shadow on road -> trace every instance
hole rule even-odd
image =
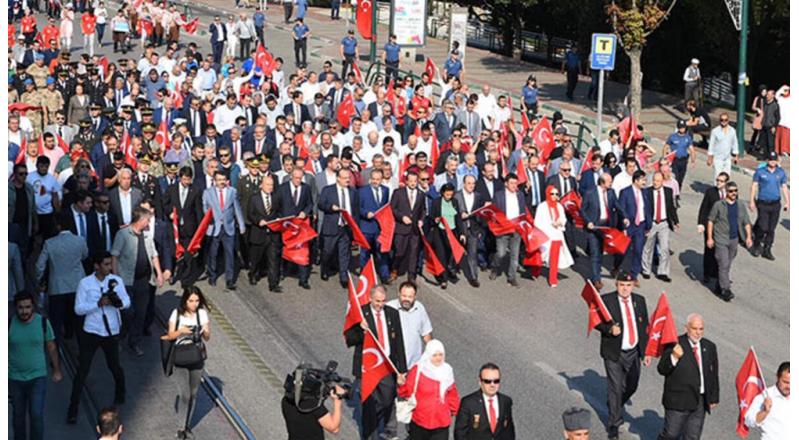
[[[570,376],[563,372],[557,373],[566,380],[567,385],[569,389],[579,392],[582,396],[583,400],[590,405],[592,409],[603,424],[606,425],[608,416],[607,411],[607,407],[604,399],[596,396],[607,396],[607,386],[605,378],[596,371],[592,369],[584,370],[583,375],[575,376]]]
[[[687,276],[692,280],[701,280],[703,273],[703,255],[693,250],[689,249],[680,253],[679,260]]]

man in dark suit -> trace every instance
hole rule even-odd
[[[384,284],[389,281],[388,253],[380,252],[380,245],[377,240],[380,234],[380,228],[374,214],[389,202],[389,189],[381,184],[383,177],[382,171],[374,168],[369,174],[368,184],[360,188],[358,193],[359,209],[359,227],[370,245],[371,250],[360,248],[360,267],[364,267],[370,256],[374,255],[378,273]]]
[[[476,288],[480,287],[478,276],[479,272],[478,265],[478,247],[486,234],[485,225],[480,217],[470,215],[472,212],[486,205],[489,201],[483,198],[481,194],[475,191],[476,183],[476,177],[468,175],[463,178],[463,189],[457,193],[455,197],[459,205],[463,211],[461,215],[463,227],[462,234],[466,236],[466,254],[464,259],[461,264],[469,284]]]
[[[707,247],[708,233],[707,235],[706,227],[711,209],[715,203],[726,198],[725,186],[729,179],[729,174],[725,172],[721,172],[716,177],[715,182],[716,186],[712,186],[706,189],[698,213],[697,228],[698,232],[704,234],[703,275],[703,282],[708,283],[713,278],[718,278],[718,264],[715,257],[715,250]]]
[[[526,205],[530,210],[531,214],[535,216],[538,205],[546,199],[545,191],[546,189],[546,182],[545,175],[542,171],[538,170],[540,159],[536,154],[529,154],[526,159],[526,167],[522,170],[516,170],[520,177],[522,172],[526,174],[526,181],[524,189]]]
[[[580,176],[579,187],[579,191],[582,196],[584,194],[589,190],[596,188],[599,182],[600,177],[603,173],[602,169],[604,164],[600,149],[597,147],[593,147],[591,154],[591,159],[590,168],[584,171]]]
[[[186,119],[186,124],[190,134],[193,139],[199,138],[205,134],[207,126],[207,118],[205,112],[201,109],[200,100],[198,97],[192,96],[189,103],[189,108],[184,111],[183,118]]]
[[[214,17],[214,21],[210,26],[209,35],[210,33],[210,42],[212,47],[214,64],[218,65],[221,64],[222,56],[224,45],[227,40],[227,30],[225,24],[221,22],[221,18],[218,15]]]
[[[124,168],[118,171],[118,185],[109,191],[111,210],[118,220],[121,226],[127,225],[131,222],[133,210],[137,207],[143,198],[142,192],[138,188],[132,187],[132,171],[128,168]]]
[[[643,188],[646,178],[644,171],[637,170],[633,175],[632,184],[622,190],[619,196],[619,208],[622,218],[623,225],[631,241],[626,254],[632,257],[631,271],[637,288],[641,284],[637,278],[641,271],[643,251],[646,235],[652,226],[651,207],[652,202]]]
[[[501,376],[499,367],[492,363],[487,363],[480,367],[478,381],[480,389],[462,398],[459,410],[455,420],[454,435],[454,440],[515,440],[515,429],[512,412],[512,399],[506,395],[499,393]]]
[[[307,107],[303,102],[303,93],[298,90],[295,90],[292,95],[292,102],[284,106],[283,110],[283,114],[287,116],[290,114],[294,115],[294,125],[301,126],[306,121],[312,121],[310,114]]]
[[[705,416],[719,404],[718,356],[715,344],[704,337],[704,321],[701,315],[695,313],[688,316],[685,328],[686,333],[680,336],[677,343],[665,349],[658,365],[658,371],[665,379],[662,402],[665,409],[665,417],[663,431],[658,435],[658,440],[668,440],[682,438],[686,440],[700,440]]]
[[[278,214],[280,210],[279,201],[274,192],[275,182],[273,178],[265,178],[261,180],[260,191],[251,195],[248,204],[247,217],[251,225],[249,231],[249,250],[250,268],[249,281],[251,285],[256,285],[266,269],[270,291],[279,293],[283,290],[279,285],[279,270],[281,243],[281,235],[268,227],[267,223],[278,218]]]
[[[353,231],[341,213],[343,211],[348,212],[354,219],[359,217],[358,212],[359,207],[357,190],[350,188],[351,170],[342,168],[337,171],[335,184],[324,187],[319,196],[318,208],[325,213],[321,230],[323,247],[320,271],[322,280],[328,280],[332,256],[337,255],[340,283],[343,288],[347,289],[351,254],[350,246],[353,238]]]
[[[600,354],[604,362],[608,384],[608,415],[607,431],[609,440],[618,439],[619,428],[623,423],[622,413],[624,405],[628,402],[637,389],[640,375],[640,366],[642,358],[645,366],[649,366],[651,358],[645,355],[648,338],[647,328],[649,323],[645,297],[632,292],[634,277],[631,273],[625,272],[619,274],[616,280],[617,291],[602,295],[602,300],[611,316],[613,322],[602,322],[595,327],[601,334]]]
[[[452,131],[454,130],[457,123],[457,119],[454,113],[455,107],[451,101],[446,100],[442,103],[443,111],[436,115],[433,121],[435,129],[435,134],[440,144],[445,144],[450,142]]]
[[[648,199],[653,202],[649,205],[652,212],[648,213],[652,219],[652,227],[647,236],[643,252],[642,267],[642,276],[647,280],[650,276],[653,256],[656,242],[658,251],[658,265],[656,278],[665,282],[671,282],[670,274],[670,232],[679,229],[679,221],[672,189],[663,185],[664,175],[658,171],[653,174],[652,186],[645,190]]]
[[[408,280],[414,281],[417,273],[417,261],[419,253],[419,237],[423,223],[425,213],[424,204],[426,195],[417,187],[419,175],[414,172],[409,172],[406,178],[404,189],[398,189],[393,192],[390,204],[396,223],[393,241],[394,258],[391,276],[391,282],[395,281],[397,277],[408,273]]]
[[[93,208],[87,217],[88,233],[87,244],[89,248],[90,255],[100,252],[110,252],[114,238],[119,229],[119,223],[115,214],[110,211],[110,199],[108,193],[98,193],[94,195],[93,204]],[[90,268],[89,272],[94,269]]]
[[[356,377],[356,381],[360,382],[362,371],[363,344],[365,331],[369,330],[381,346],[400,374],[398,375],[390,374],[383,378],[363,405],[362,410],[362,432],[363,438],[370,438],[381,421],[385,424],[385,436],[392,439],[396,434],[396,420],[392,416],[396,394],[396,386],[404,384],[407,372],[406,356],[399,312],[390,306],[385,306],[386,296],[385,289],[379,285],[372,289],[370,304],[360,306],[364,319],[360,324],[352,327],[345,332],[345,339],[348,347],[354,347],[352,374]],[[360,391],[359,383],[353,387]]]
[[[509,253],[509,264],[507,274],[507,280],[510,285],[518,288],[519,284],[516,278],[519,261],[519,253],[521,241],[521,236],[513,230],[512,232],[496,237],[496,243],[497,251],[494,256],[491,266],[491,272],[488,278],[492,280],[497,279],[505,255]],[[518,189],[518,177],[513,173],[509,173],[505,178],[505,188],[499,191],[494,194],[493,202],[506,216],[510,220],[525,214],[525,204],[523,192]]]
[[[494,163],[488,162],[482,164],[480,176],[477,180],[476,185],[476,191],[481,194],[482,197],[487,200],[492,200],[495,193],[503,188],[503,182],[499,179],[496,178]]]
[[[312,216],[313,204],[311,194],[311,189],[307,184],[303,182],[305,171],[301,169],[293,169],[291,175],[291,179],[279,186],[276,192],[276,196],[279,209],[279,218],[295,216],[302,219]],[[299,266],[299,286],[309,291],[310,287],[308,282],[310,273],[310,265]]]
[[[192,185],[192,168],[184,165],[179,171],[179,183],[168,187],[166,194],[166,201],[165,210],[168,218],[174,220],[172,216],[177,212],[178,230],[178,240],[184,249],[188,249],[189,244],[203,217],[202,204],[202,190]],[[188,254],[184,254],[184,260],[179,270],[174,271],[176,277],[185,285],[190,284],[200,276],[202,269],[196,261],[202,261],[202,257],[193,257]]]
[[[618,204],[616,195],[612,188],[612,176],[606,173],[601,175],[597,187],[587,190],[583,197],[580,212],[585,222],[585,228],[589,257],[591,261],[591,281],[597,290],[601,290],[603,286],[601,279],[601,264],[604,239],[602,231],[597,227],[604,227],[617,228]],[[617,264],[623,257],[619,255],[614,255]]]

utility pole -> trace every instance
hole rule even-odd
[[[366,0],[372,2],[372,25],[371,30],[370,53],[369,58],[371,63],[376,63],[377,47],[377,38],[378,16],[378,4],[376,0]]]
[[[747,64],[748,14],[749,6],[749,0],[741,0],[740,21],[739,61],[739,69],[737,91],[736,101],[737,105],[736,119],[737,119],[736,127],[739,150],[739,157],[743,157],[745,149],[745,135],[744,137],[745,123],[746,87],[748,83],[747,72],[746,74]]]

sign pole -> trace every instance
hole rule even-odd
[[[748,23],[749,0],[741,0],[741,5],[739,53],[739,70],[736,101],[737,101],[736,122],[736,127],[739,152],[739,157],[743,157],[745,150],[745,138],[744,134],[745,128],[745,114],[746,84],[748,81],[746,72],[747,64],[747,45]]]
[[[371,0],[372,2],[372,24],[371,29],[370,52],[370,63],[375,63],[376,59],[377,41],[377,37],[378,5],[375,0]]]
[[[599,70],[598,98],[597,111],[597,135],[601,140],[603,133],[602,121],[603,111],[603,103],[604,81],[604,70]]]
[[[592,34],[592,44],[590,60],[590,68],[598,71],[599,76],[598,81],[597,108],[597,135],[600,139],[603,135],[603,126],[602,122],[604,93],[604,82],[605,70],[614,70],[617,41],[616,35],[612,34]]]

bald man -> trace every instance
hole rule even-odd
[[[658,435],[658,440],[670,440],[682,437],[685,440],[697,440],[701,438],[705,415],[717,406],[719,401],[718,356],[715,344],[704,337],[704,320],[701,315],[694,313],[686,318],[685,333],[678,338],[678,343],[665,349],[658,365],[658,372],[665,377],[664,389],[662,402],[665,408],[665,419],[662,432]]]

